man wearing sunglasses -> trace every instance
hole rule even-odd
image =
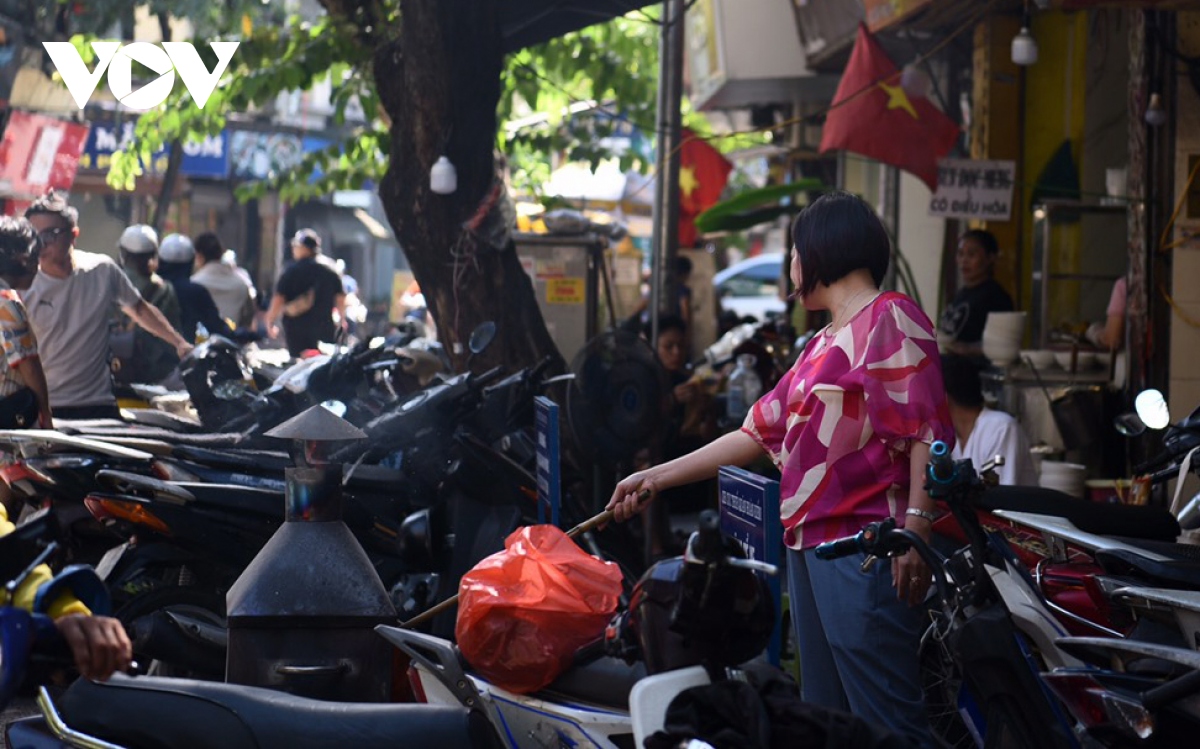
[[[114,260],[104,255],[76,250],[73,243],[78,234],[78,212],[53,190],[32,203],[25,213],[42,243],[38,271],[24,299],[41,351],[42,362],[50,392],[50,401],[55,418],[78,419],[120,418],[109,372],[109,325],[110,311],[114,304],[146,331],[172,345],[181,359],[194,347],[182,338],[157,308],[146,302]]]

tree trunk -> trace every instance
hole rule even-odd
[[[390,165],[380,187],[381,200],[437,323],[439,336],[460,369],[468,354],[466,343],[472,329],[486,320],[497,323],[497,339],[484,354],[471,360],[470,369],[477,371],[499,365],[510,371],[550,356],[562,361],[542,319],[531,281],[522,268],[510,238],[500,252],[465,226],[481,212],[497,214],[504,189],[497,175],[493,157],[503,56],[498,18],[499,0],[473,0],[467,3],[438,0],[401,0],[400,40],[376,51],[374,72],[381,101],[392,121]],[[457,167],[457,191],[446,196],[430,190],[430,168],[443,154]]]

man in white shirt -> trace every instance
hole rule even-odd
[[[969,358],[957,355],[942,355],[941,360],[943,377],[950,413],[957,441],[951,455],[956,459],[971,459],[977,470],[998,454],[1003,456],[1005,464],[997,470],[1001,485],[1038,486],[1038,479],[1034,468],[1028,439],[1016,419],[1007,413],[985,408],[978,368]]]
[[[225,249],[218,236],[210,231],[196,237],[194,245],[196,269],[191,277],[192,281],[206,288],[211,295],[220,315],[225,319],[231,321],[234,328],[248,329],[253,327],[256,312],[255,291],[252,285],[238,273],[238,269],[222,261]]]
[[[64,198],[53,191],[33,202],[25,213],[42,243],[37,276],[23,296],[40,349],[42,362],[49,388],[51,406],[56,419],[120,418],[109,369],[109,319],[114,304],[144,329],[173,346],[181,359],[194,348],[180,336],[158,309],[144,300],[118,265],[108,256],[76,250],[73,243],[78,234],[76,209],[69,207]]]

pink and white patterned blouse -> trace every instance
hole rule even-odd
[[[801,550],[860,531],[865,524],[892,516],[902,525],[909,498],[910,479],[909,442],[942,440],[952,447],[954,435],[948,411],[933,324],[912,299],[893,291],[878,296],[834,334],[828,326],[811,340],[793,368],[751,408],[742,429],[764,448],[781,471],[781,515],[786,545]]]

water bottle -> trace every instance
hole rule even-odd
[[[209,338],[209,333],[206,327],[201,323],[197,323],[195,334],[195,343],[198,344],[205,342]]]
[[[742,354],[737,357],[737,364],[729,379],[726,403],[726,416],[729,421],[739,423],[744,420],[747,413],[753,404],[758,400],[762,393],[762,383],[754,368],[756,357],[752,354]]]

